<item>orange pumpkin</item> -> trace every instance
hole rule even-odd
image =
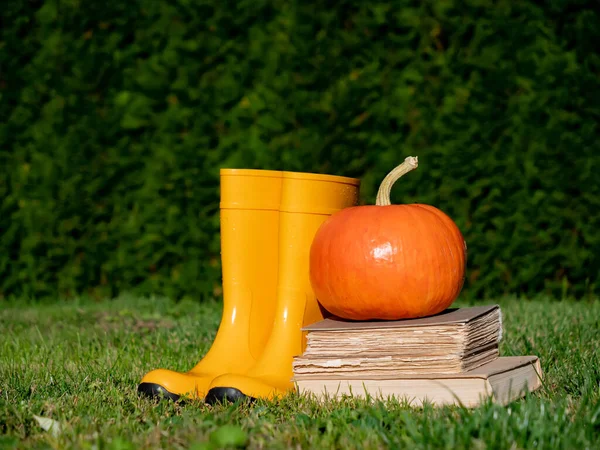
[[[354,320],[382,319],[387,320],[422,317],[436,314],[448,308],[458,296],[463,286],[466,262],[466,244],[458,227],[445,213],[435,207],[423,204],[391,205],[389,198],[392,185],[402,176],[418,166],[418,158],[409,157],[383,180],[378,193],[376,205],[349,207],[335,213],[322,224],[315,236],[310,251],[310,279],[315,294],[324,308],[338,317]]]

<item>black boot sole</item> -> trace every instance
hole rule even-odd
[[[155,399],[166,399],[174,401],[178,401],[181,397],[168,391],[163,387],[157,384],[144,382],[139,384],[138,389],[138,394]]]
[[[229,403],[237,403],[246,402],[253,403],[256,399],[252,397],[244,395],[239,389],[228,387],[217,387],[209,390],[206,396],[205,401],[206,403],[211,405]]]

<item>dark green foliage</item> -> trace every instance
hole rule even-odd
[[[66,295],[84,292],[113,295],[128,288],[178,297],[211,295],[220,281],[218,226],[218,168],[241,167],[308,171],[362,177],[362,201],[373,203],[377,186],[387,172],[409,155],[419,155],[420,168],[399,182],[393,193],[395,202],[428,202],[449,213],[464,233],[469,246],[469,269],[465,295],[550,291],[581,296],[596,290],[600,269],[600,78],[600,12],[595,1],[486,1],[410,1],[332,2],[141,0],[124,2],[34,1],[7,0],[1,9],[0,49],[0,295]]]

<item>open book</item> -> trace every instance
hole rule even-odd
[[[294,359],[293,366],[295,376],[313,374],[323,378],[388,376],[393,377],[400,374],[417,374],[424,373],[437,374],[465,372],[490,362],[498,357],[498,345],[502,335],[502,318],[500,308],[496,305],[447,310],[437,315],[424,318],[393,321],[366,321],[356,322],[335,318],[329,318],[304,328],[307,333],[307,344],[304,353]]]
[[[294,381],[300,394],[314,395],[320,401],[348,396],[386,400],[394,398],[400,401],[406,401],[413,406],[420,406],[425,402],[437,405],[462,405],[468,407],[475,407],[490,398],[495,402],[504,405],[540,388],[542,376],[539,359],[535,356],[523,356],[519,357],[500,357],[489,363],[468,372],[453,374],[445,374],[437,375],[424,373],[419,375],[398,375],[394,377],[343,378],[295,375]]]

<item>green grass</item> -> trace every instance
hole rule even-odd
[[[476,448],[529,448],[568,449],[600,448],[600,302],[500,300],[504,313],[505,333],[501,348],[503,355],[534,354],[540,356],[545,374],[545,388],[506,407],[488,404],[473,410],[454,407],[413,409],[399,403],[389,404],[347,400],[321,406],[308,399],[293,395],[277,403],[259,402],[253,406],[207,406],[199,402],[182,406],[168,402],[153,403],[137,396],[136,387],[143,374],[152,368],[165,367],[187,370],[209,347],[220,320],[219,304],[174,303],[164,299],[123,298],[99,303],[87,301],[41,305],[11,303],[0,312],[0,448],[205,448],[213,433],[228,424],[242,429],[247,436],[249,448]],[[34,415],[53,418],[63,424],[63,432],[55,438],[35,423]]]

